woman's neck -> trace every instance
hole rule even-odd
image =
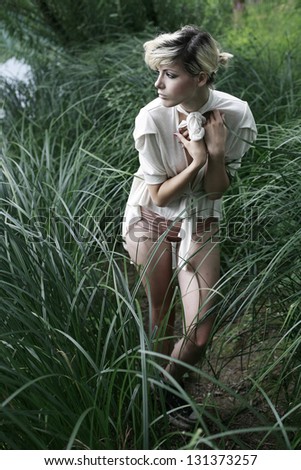
[[[210,92],[208,87],[205,87],[199,95],[194,99],[193,103],[187,103],[185,102],[181,103],[181,107],[188,113],[198,111],[205,105],[209,98]]]

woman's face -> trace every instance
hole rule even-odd
[[[193,76],[187,73],[181,65],[177,64],[170,65],[163,65],[158,67],[158,77],[155,83],[155,87],[157,88],[159,97],[162,101],[162,104],[166,107],[171,107],[180,104],[188,111],[193,111],[199,109],[203,100],[204,87],[200,87],[200,76]],[[206,81],[207,80],[203,80],[205,85]]]

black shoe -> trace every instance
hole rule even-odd
[[[184,399],[169,391],[165,391],[165,405],[169,420],[171,424],[181,429],[185,430],[189,430],[195,427],[199,420],[198,414]]]

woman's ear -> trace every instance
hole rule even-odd
[[[202,86],[206,85],[206,84],[208,80],[208,75],[204,72],[200,72],[198,78],[198,86]]]

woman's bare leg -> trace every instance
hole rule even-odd
[[[177,342],[172,352],[171,357],[182,361],[188,364],[193,365],[199,361],[204,353],[214,324],[215,316],[211,311],[214,305],[215,297],[213,289],[219,279],[220,273],[220,255],[219,244],[214,235],[218,229],[214,225],[209,232],[205,232],[201,241],[192,241],[190,252],[188,269],[179,271],[178,277],[184,310],[184,327],[183,336],[181,340]],[[172,375],[175,379],[180,380],[183,374],[187,371],[186,367],[171,361],[166,368],[167,372]]]
[[[166,355],[170,355],[173,345],[173,339],[174,321],[175,313],[172,305],[173,293],[173,280],[172,261],[171,244],[165,241],[159,242],[155,242],[145,237],[141,242],[131,235],[131,231],[126,238],[127,248],[131,258],[141,273],[142,277],[142,282],[146,292],[151,309],[151,324],[152,332],[157,332],[157,337],[158,341],[157,350]],[[140,240],[142,239],[140,230]]]

